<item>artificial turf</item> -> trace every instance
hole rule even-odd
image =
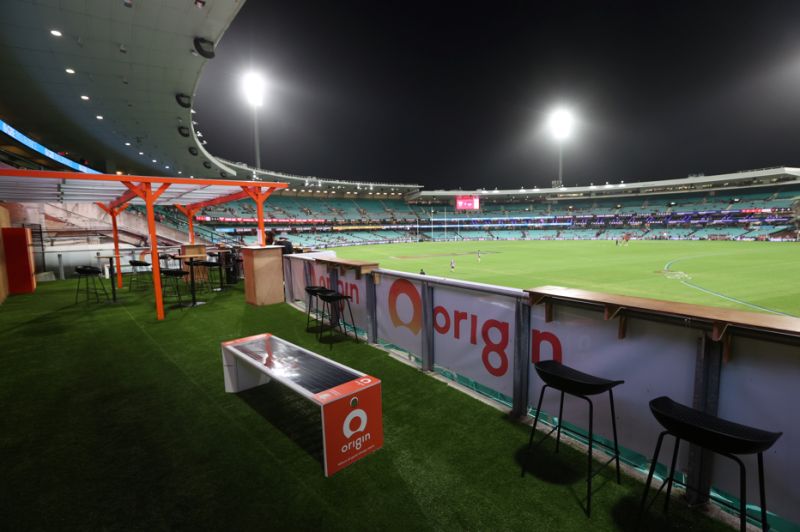
[[[0,522],[5,530],[386,530],[616,530],[632,528],[643,484],[627,477],[615,485],[610,468],[597,478],[591,520],[583,512],[585,454],[565,446],[557,456],[548,441],[534,454],[525,453],[529,427],[509,420],[505,414],[369,346],[348,341],[327,347],[305,331],[305,315],[284,304],[256,308],[245,303],[241,287],[203,297],[209,303],[199,308],[169,311],[164,321],[156,322],[150,295],[123,292],[120,305],[73,303],[75,281],[41,284],[35,294],[10,297],[0,308],[0,407],[0,466]],[[219,342],[267,331],[382,379],[385,448],[327,479],[316,456],[315,434],[302,420],[313,412],[306,403],[274,383],[236,395],[224,392]],[[721,530],[727,527],[674,503],[668,522],[658,513],[648,514],[645,529]]]
[[[760,312],[777,312],[800,317],[800,242],[687,241],[633,241],[627,246],[617,246],[614,241],[459,241],[346,247],[335,249],[339,257],[374,260],[380,263],[381,267],[416,273],[423,269],[426,274],[520,288],[553,285]],[[455,272],[450,271],[450,259],[456,262]],[[477,260],[477,251],[481,251],[481,261]]]

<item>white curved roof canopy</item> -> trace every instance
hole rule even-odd
[[[217,43],[243,4],[245,0],[213,0],[198,8],[192,0],[159,0],[133,1],[128,8],[122,0],[56,0],[42,1],[8,0],[3,2],[0,17],[0,117],[52,149],[68,152],[70,158],[83,158],[100,171],[128,173],[220,177],[220,171],[235,177],[236,171],[204,151],[193,130],[191,110],[178,104],[176,94],[193,95],[206,59],[196,52],[193,38],[198,37]],[[180,136],[178,126],[188,127],[189,137]],[[51,35],[51,30],[60,31],[61,37]],[[198,151],[196,156],[189,152],[190,147]]]

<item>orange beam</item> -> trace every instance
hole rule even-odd
[[[118,214],[125,210],[128,206],[127,202],[119,206],[112,206],[113,202],[107,206],[100,202],[95,202],[100,208],[110,215],[112,223],[112,230],[116,268],[116,279],[118,288],[123,288],[123,282],[121,266],[117,219]]]
[[[266,246],[266,237],[264,225],[264,219],[263,202],[271,195],[274,190],[273,188],[267,188],[267,190],[262,192],[260,187],[254,186],[243,187],[242,188],[256,203],[257,208],[258,226],[260,237],[261,246]]]
[[[130,190],[128,190],[118,198],[109,203],[109,207],[114,208],[127,203],[137,195]]]
[[[109,174],[89,174],[77,172],[64,172],[35,170],[1,169],[0,176],[57,179],[73,179],[95,181],[104,181],[121,182],[126,184],[177,184],[201,186],[258,187],[262,188],[267,187],[275,189],[282,189],[288,187],[287,183],[220,179],[208,179],[200,178],[196,179],[177,177],[137,176]],[[136,195],[142,197],[141,193]]]
[[[169,187],[169,183],[165,183],[160,186],[158,190],[152,191],[152,182],[146,182],[135,184],[124,180],[123,183],[145,201],[150,242],[153,285],[156,303],[156,312],[158,320],[164,320],[163,296],[161,288],[161,282],[160,263],[158,257],[158,246],[156,226],[154,212],[154,203],[163,192]]]
[[[185,206],[178,204],[174,204],[175,207],[187,217],[188,225],[188,229],[189,243],[194,245],[195,241],[195,236],[193,228],[193,223],[194,217],[198,209],[194,209],[189,206]]]
[[[243,191],[242,192],[234,193],[224,196],[210,200],[195,203],[187,206],[189,208],[196,210],[220,204],[247,198],[249,195],[247,192]]]

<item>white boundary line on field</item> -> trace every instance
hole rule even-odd
[[[779,311],[774,310],[731,297],[721,293],[710,290],[683,279],[678,279],[682,284],[689,287],[720,298],[739,304],[752,308],[779,315],[790,317],[797,317],[797,316]],[[671,260],[664,267],[664,271],[669,272],[672,264],[687,259],[698,258],[699,256],[693,257],[684,257]]]

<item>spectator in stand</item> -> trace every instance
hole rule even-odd
[[[274,245],[275,241],[275,236],[273,232],[271,231],[267,231],[265,237],[265,238],[266,245]]]
[[[292,244],[285,235],[281,235],[278,239],[276,243],[277,245],[281,245],[284,249],[283,248],[282,254],[293,254],[293,246]]]
[[[425,270],[421,268],[419,274],[422,275],[426,275],[425,271],[423,271]]]

